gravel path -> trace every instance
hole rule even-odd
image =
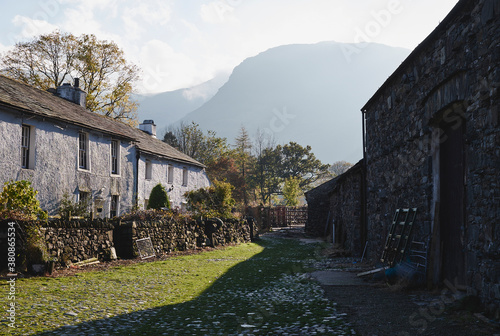
[[[313,261],[310,267],[319,270],[312,273],[313,278],[319,281],[326,297],[336,305],[337,309],[352,326],[353,330],[359,335],[368,336],[396,335],[401,336],[417,335],[428,336],[470,336],[489,335],[500,336],[499,322],[490,320],[480,313],[471,313],[459,305],[465,295],[452,287],[433,292],[422,290],[403,290],[395,286],[390,287],[381,279],[375,280],[369,277],[360,279],[356,274],[373,268],[368,264],[360,264],[358,258],[332,257]],[[303,230],[299,227],[278,230],[271,236],[297,239],[304,242],[309,241],[303,238]]]

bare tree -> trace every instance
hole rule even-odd
[[[178,127],[170,126],[164,136],[163,141],[182,152],[199,161],[204,164],[208,165],[217,160],[221,157],[229,153],[230,149],[226,139],[218,137],[214,131],[207,131],[206,135],[196,122],[192,122],[189,124],[182,122]]]
[[[50,34],[42,35],[31,41],[17,43],[13,49],[2,56],[2,73],[7,76],[18,80],[32,86],[45,90],[59,86],[66,80],[71,79],[71,73],[74,73],[77,55],[77,40],[72,34],[64,34],[57,31]]]

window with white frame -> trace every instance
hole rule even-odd
[[[88,134],[83,132],[79,132],[79,146],[78,167],[81,169],[88,170],[89,168],[88,160],[89,156],[89,143]]]
[[[152,162],[150,160],[146,160],[145,163],[145,179],[147,180],[151,180],[152,178]]]
[[[112,140],[111,143],[111,174],[118,175],[120,174],[120,158],[119,160],[120,154],[120,142],[117,140]]]
[[[24,125],[23,123],[22,127],[21,148],[21,156],[22,160],[21,164],[22,168],[29,169],[34,169],[34,127],[29,125]]]
[[[169,184],[173,184],[174,182],[174,167],[171,165],[169,165],[167,169],[167,183]]]
[[[111,196],[110,213],[110,218],[116,217],[118,215],[119,211],[119,196],[117,195],[113,195]]]
[[[189,173],[187,168],[183,168],[183,178],[182,182],[183,181],[182,185],[185,186],[189,185],[188,184],[188,179]]]

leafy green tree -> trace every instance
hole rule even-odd
[[[270,202],[270,196],[277,187],[279,187],[279,183],[276,179],[276,175],[272,168],[272,163],[273,151],[275,147],[275,143],[274,139],[264,132],[257,130],[252,147],[253,151],[252,156],[253,156],[252,165],[252,170],[248,180],[255,202],[258,202],[264,205]]]
[[[207,171],[210,178],[228,182],[235,186],[234,197],[239,205],[245,206],[250,204],[252,195],[254,201],[270,205],[273,195],[282,194],[284,183],[287,178],[296,178],[302,191],[306,190],[311,184],[327,173],[328,165],[323,165],[314,155],[310,146],[303,147],[294,142],[284,145],[275,146],[273,140],[265,138],[262,132],[257,135],[257,141],[253,145],[246,129],[242,127],[238,136],[235,140],[236,144],[234,151],[230,149],[225,138],[217,137],[216,133],[211,131],[204,134],[197,123],[193,122],[189,125],[183,124],[176,129],[172,129],[164,135],[164,141],[172,145],[177,145],[177,148],[186,154],[207,165]]]
[[[299,179],[300,188],[303,190],[307,189],[311,184],[326,174],[328,174],[329,165],[322,164],[320,160],[318,160],[312,152],[312,148],[309,146],[304,147],[295,142],[291,142],[283,146],[279,145],[277,147],[281,157],[280,177],[283,179],[294,177]]]
[[[256,188],[258,196],[263,205],[270,204],[273,195],[280,193],[280,185],[282,184],[283,180],[280,175],[280,169],[281,165],[280,160],[280,154],[277,148],[264,148],[256,159],[255,164],[251,178],[252,184]]]
[[[87,92],[87,108],[91,111],[135,125],[137,105],[130,97],[139,78],[139,68],[127,62],[123,52],[116,43],[98,39],[93,35],[84,34],[78,37],[71,34],[55,31],[49,34],[43,34],[30,41],[16,43],[13,49],[4,54],[1,59],[2,74],[43,90],[57,87],[74,78],[80,78],[81,88]]]
[[[257,158],[252,179],[253,184],[256,188],[263,204],[270,203],[273,195],[275,195],[283,193],[282,187],[287,179],[293,178],[297,180],[302,191],[306,190],[312,183],[328,173],[328,166],[321,163],[313,154],[310,146],[304,147],[294,142],[290,142],[289,144],[266,148],[262,150]]]
[[[207,165],[214,161],[218,160],[220,158],[225,156],[229,156],[233,154],[228,143],[226,138],[217,137],[216,132],[209,130],[205,136],[204,141],[201,152],[199,156],[199,161]]]
[[[248,176],[248,171],[250,167],[251,154],[250,151],[252,147],[251,141],[248,133],[245,127],[242,126],[240,130],[238,135],[235,140],[236,142],[236,161],[239,165],[243,183],[241,186],[241,190],[243,195],[243,203],[245,207],[248,205],[247,182]]]
[[[252,145],[250,137],[248,133],[248,132],[244,126],[243,125],[240,129],[238,136],[235,138],[236,146],[236,154],[240,156],[239,160],[243,161],[242,164],[244,163],[251,154]]]
[[[244,197],[243,188],[245,181],[236,163],[236,159],[231,155],[223,155],[215,160],[211,160],[207,165],[207,174],[210,180],[212,181],[216,180],[230,183],[234,188],[232,194],[237,204],[244,204]]]
[[[299,203],[299,197],[301,196],[302,192],[301,188],[300,187],[300,179],[296,177],[290,177],[285,179],[283,189],[283,197],[284,197],[286,201],[286,205],[291,206],[297,206]]]
[[[170,208],[170,204],[167,192],[164,187],[164,186],[159,183],[152,189],[149,198],[148,205],[148,209],[154,209],[159,210],[163,208]]]
[[[40,204],[36,197],[38,191],[34,190],[31,185],[31,182],[24,180],[19,181],[10,181],[5,183],[2,191],[0,194],[0,218],[10,218],[22,220],[34,220],[38,218],[43,219],[47,219],[47,213],[40,208]]]
[[[162,141],[175,148],[179,148],[179,143],[178,143],[176,135],[172,132],[174,131],[167,131],[164,135],[163,139]]]
[[[235,201],[232,196],[233,187],[230,183],[214,180],[213,185],[207,188],[203,188],[187,192],[185,196],[187,200],[189,209],[194,215],[198,217],[200,216],[209,218],[211,217],[228,218],[232,218],[232,210],[235,204]]]

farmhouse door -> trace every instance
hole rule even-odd
[[[444,132],[440,146],[440,233],[442,248],[442,281],[447,280],[455,284],[465,285],[466,281],[465,276],[465,256],[464,247],[465,225],[465,165],[464,124],[463,119],[460,123],[441,123],[441,128]]]

